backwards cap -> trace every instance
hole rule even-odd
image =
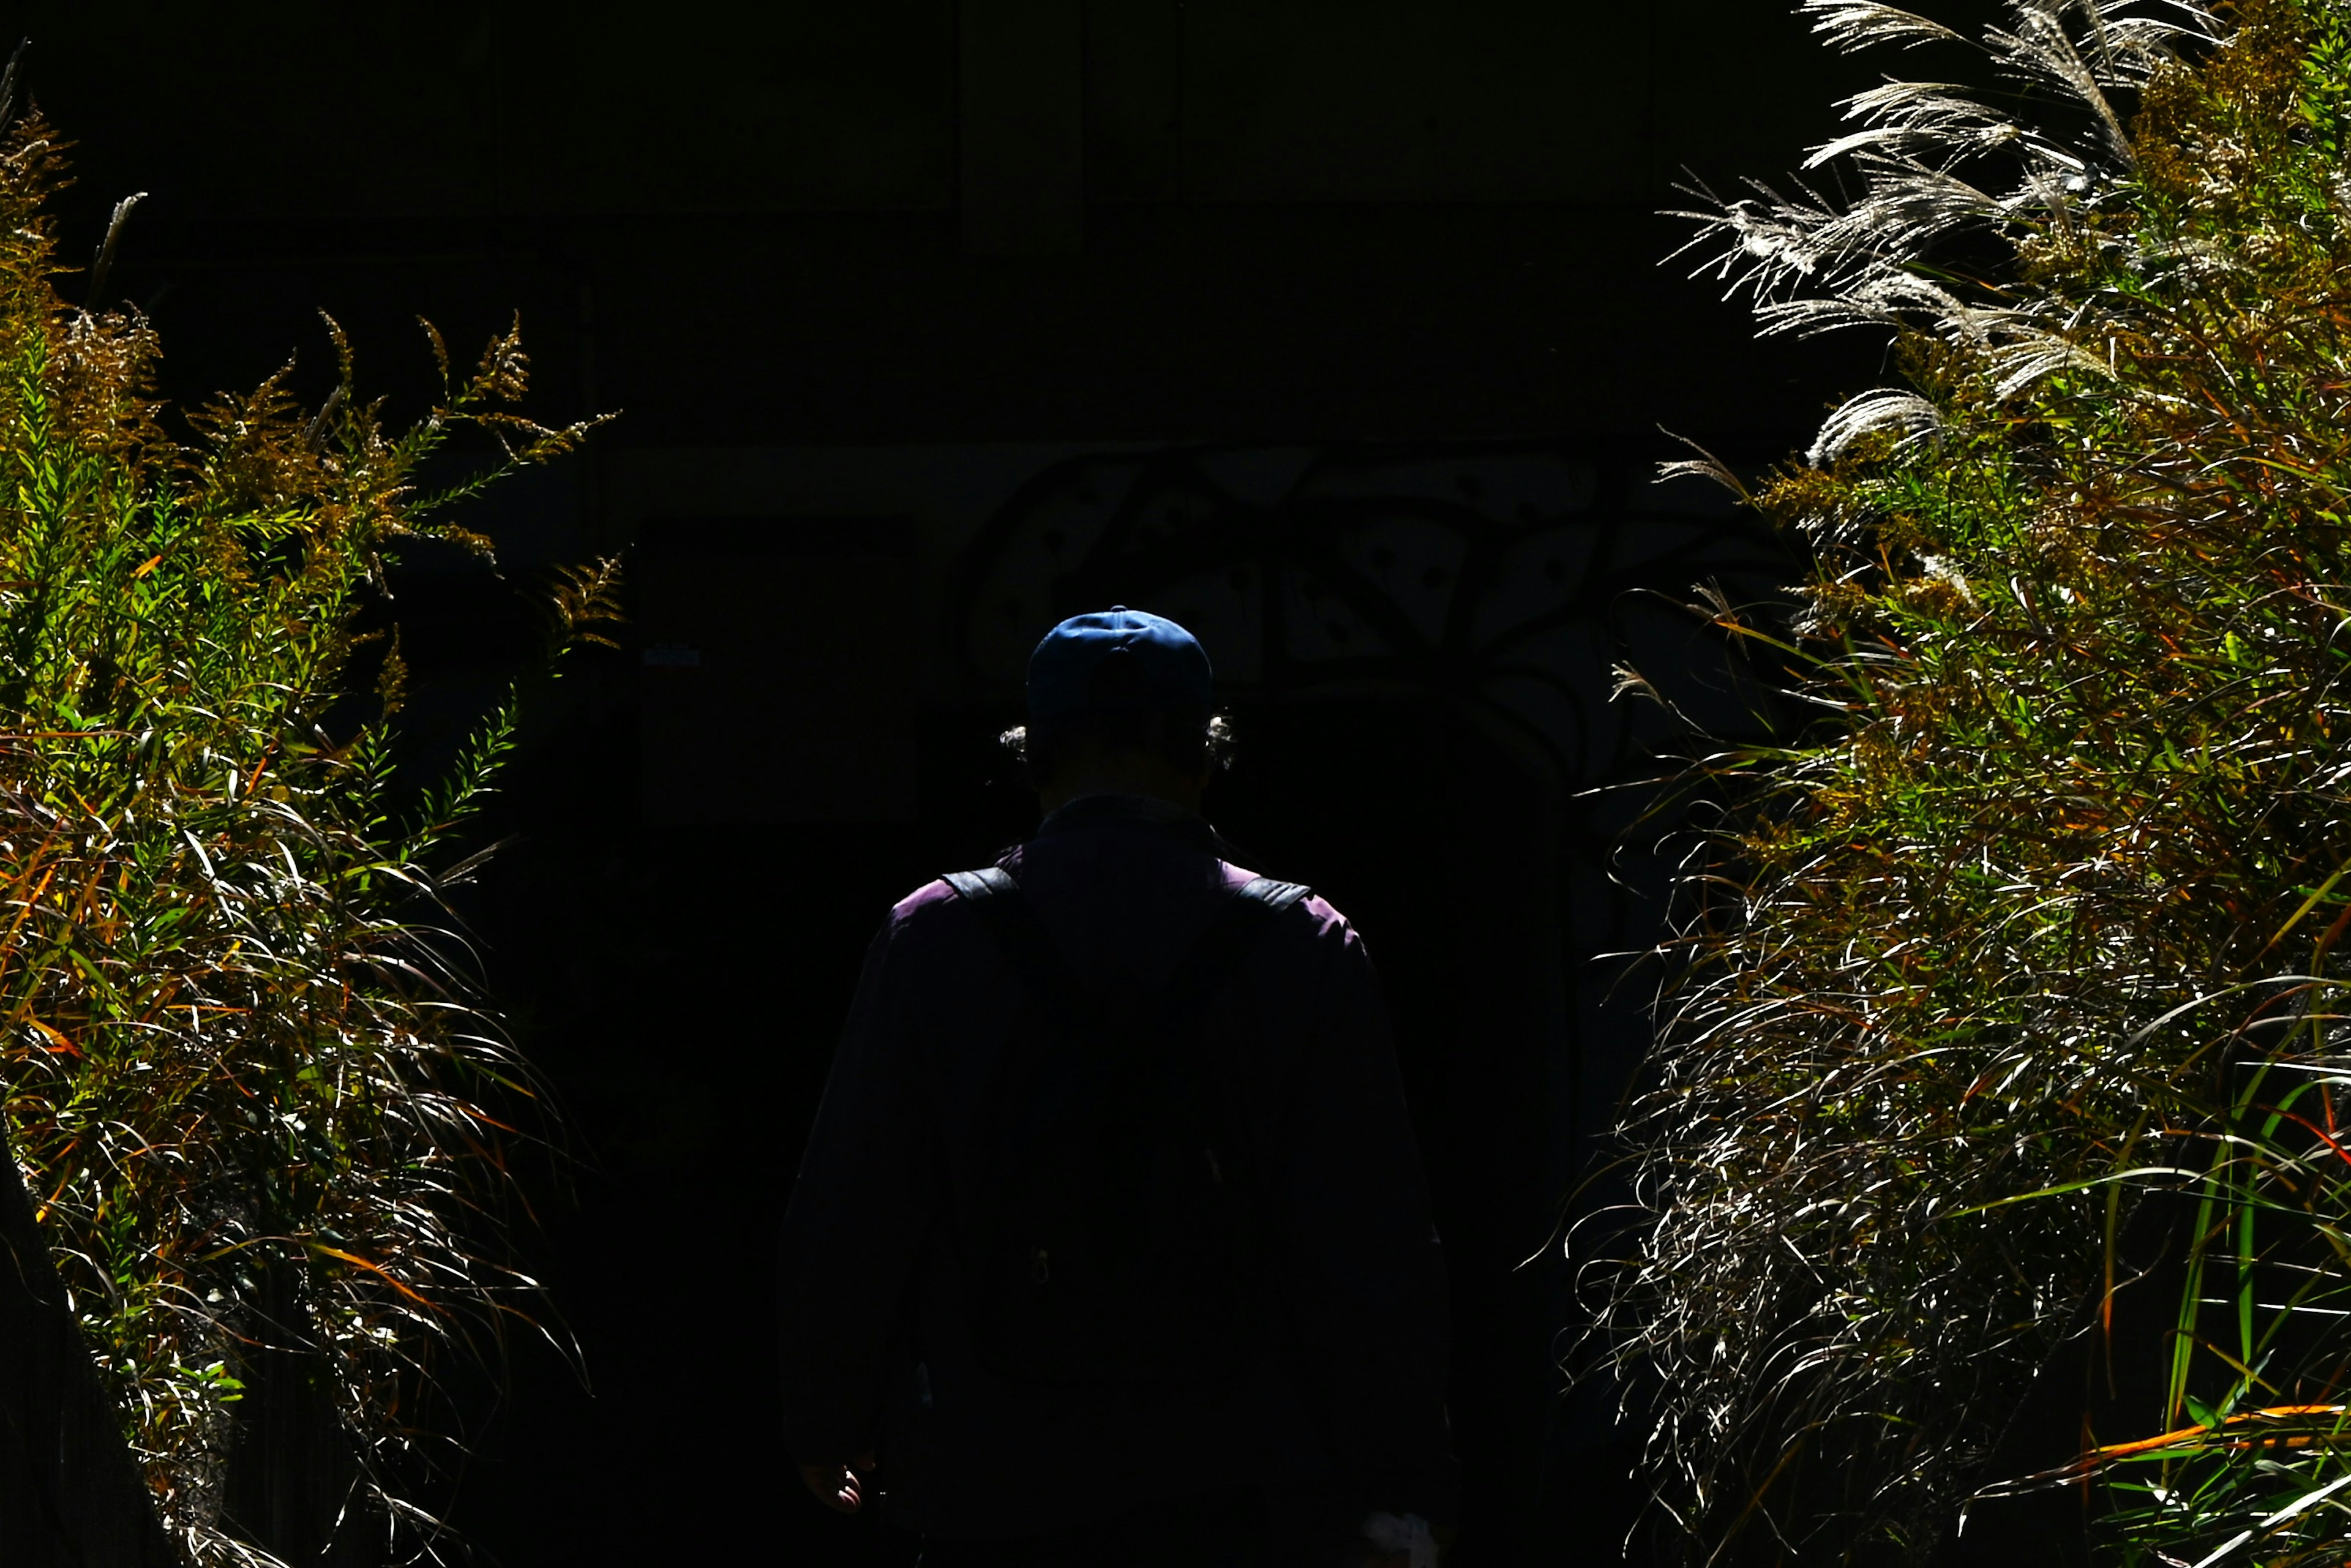
[[[1186,629],[1166,618],[1114,605],[1110,610],[1071,617],[1047,633],[1032,653],[1026,677],[1030,718],[1046,724],[1092,712],[1154,709],[1208,711],[1214,701],[1213,672],[1204,648]]]

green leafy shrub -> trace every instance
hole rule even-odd
[[[1865,392],[1830,416],[1814,448],[1749,497],[1810,543],[1817,566],[1790,624],[1715,604],[1706,612],[1785,667],[1801,725],[1787,743],[1709,756],[1687,778],[1728,803],[1688,895],[1651,1088],[1627,1122],[1647,1224],[1606,1301],[1616,1354],[1654,1378],[1663,1502],[1698,1561],[1925,1563],[1980,1489],[2079,1483],[2092,1490],[2101,1553],[2118,1563],[2335,1563],[2350,1554],[2351,1134],[2337,1124],[2351,1039],[2339,1026],[2351,894],[2351,14],[2338,0],[2245,0],[2220,13],[2136,0],[2024,0],[1978,45],[1932,19],[1864,0],[1804,0],[1833,42],[1977,51],[1997,90],[1896,80],[1851,100],[1854,132],[1821,150],[1850,196],[1756,190],[1697,215],[1727,242],[1722,275],[1753,287],[1766,329],[1889,329],[1907,385]],[[2159,1364],[2122,1369],[2129,1429],[2090,1433],[2076,1463],[2032,1479],[1992,1470],[2006,1420],[2061,1340],[2110,1326],[2123,1234],[2143,1215],[2169,1231]]]
[[[272,1561],[224,1526],[221,1491],[245,1371],[265,1349],[287,1353],[331,1410],[355,1472],[350,1526],[430,1523],[412,1492],[440,1358],[487,1350],[528,1307],[536,1287],[501,1261],[514,1108],[528,1108],[532,1083],[429,925],[440,891],[471,869],[455,847],[515,741],[511,699],[477,733],[449,779],[403,818],[390,761],[402,672],[395,638],[372,643],[360,626],[402,541],[425,537],[489,549],[442,513],[497,473],[568,451],[587,428],[545,429],[513,413],[527,366],[514,334],[492,342],[473,376],[452,382],[424,419],[400,431],[355,394],[342,336],[340,384],[322,408],[298,407],[282,375],[194,415],[193,445],[169,441],[149,391],[158,342],[135,312],[88,313],[59,298],[47,198],[59,179],[58,143],[31,117],[0,140],[0,1054],[9,1136],[75,1305],[168,1527],[194,1563]],[[611,614],[615,570],[603,562],[561,578],[549,613],[549,656]],[[504,455],[481,476],[434,496],[417,489],[419,470],[463,430],[487,434]]]

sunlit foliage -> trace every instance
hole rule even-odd
[[[1689,777],[1728,807],[1694,860],[1654,1081],[1628,1124],[1646,1224],[1606,1303],[1618,1354],[1658,1391],[1659,1496],[1697,1562],[1925,1563],[1981,1488],[2086,1486],[2107,1562],[2331,1564],[2351,1555],[2351,1135],[2337,1125],[2351,1040],[2334,1021],[2351,961],[2351,14],[2336,0],[2246,0],[2215,13],[2152,0],[2024,0],[1979,44],[1927,17],[1861,0],[1808,0],[1802,8],[1839,47],[1913,49],[1979,89],[1893,81],[1850,102],[1852,131],[1814,158],[1841,196],[1762,189],[1695,214],[1725,244],[1720,276],[1753,290],[1767,329],[1890,329],[1905,385],[1864,392],[1829,418],[1815,446],[1749,497],[1810,544],[1817,568],[1792,618],[1708,610],[1791,679],[1792,742],[1704,758]],[[2163,1291],[2160,1364],[2120,1368],[2128,1428],[2090,1433],[2075,1463],[2037,1479],[1997,1473],[2003,1426],[2060,1340],[2101,1333],[2120,1289]],[[2117,1239],[2138,1220],[2168,1243],[2150,1284],[2116,1279]]]
[[[559,455],[586,429],[548,430],[507,412],[526,381],[518,340],[497,338],[469,378],[443,373],[439,405],[404,430],[353,393],[350,351],[337,332],[340,382],[321,408],[298,407],[284,375],[193,416],[191,444],[174,444],[149,392],[158,341],[136,311],[87,312],[59,298],[47,199],[59,179],[58,143],[37,118],[18,119],[0,141],[0,1060],[9,1139],[82,1323],[170,1531],[195,1563],[268,1560],[223,1525],[222,1488],[241,1388],[263,1346],[285,1351],[331,1409],[355,1473],[344,1526],[430,1541],[413,1488],[434,1421],[434,1369],[449,1352],[486,1353],[527,1311],[536,1287],[505,1264],[507,1118],[530,1108],[531,1082],[431,928],[439,890],[466,872],[454,847],[514,744],[513,702],[489,717],[444,783],[405,810],[389,763],[402,673],[395,642],[360,633],[391,553],[419,535],[489,549],[439,514],[495,473]],[[549,614],[549,655],[611,616],[615,574],[607,563],[562,578]],[[419,469],[466,430],[493,454],[474,477],[436,497],[419,492]]]

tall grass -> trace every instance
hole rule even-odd
[[[1651,1087],[1626,1122],[1646,1224],[1604,1300],[1614,1353],[1658,1388],[1658,1500],[1697,1563],[1925,1563],[1982,1490],[2086,1487],[2103,1560],[2132,1563],[2339,1563],[2350,1552],[2351,1130],[2337,1124],[2351,1042],[2338,1024],[2351,903],[2351,14],[2338,0],[2246,0],[2216,13],[2158,0],[2023,0],[1980,39],[1870,0],[1805,0],[1802,9],[1838,47],[1935,50],[1936,82],[1893,81],[1858,97],[1802,185],[1706,203],[1722,278],[1752,290],[1766,330],[1886,330],[1904,384],[1862,392],[1829,417],[1815,445],[1747,497],[1810,544],[1817,567],[1788,618],[1710,604],[1705,613],[1783,670],[1799,726],[1783,744],[1700,756],[1687,779],[1726,805],[1694,859]],[[2062,1469],[2028,1478],[1999,1471],[2004,1426],[2062,1340],[2108,1332],[2117,1307],[2166,1290],[2154,1360],[2116,1371],[2123,1401]],[[2124,1236],[2154,1235],[2164,1260],[2136,1285]]]
[[[475,737],[449,779],[403,813],[390,768],[402,676],[396,639],[371,641],[359,627],[402,541],[431,537],[489,550],[444,513],[496,473],[557,456],[581,437],[517,417],[527,363],[513,334],[494,340],[471,376],[444,375],[437,406],[403,430],[357,394],[342,337],[339,385],[321,408],[299,407],[280,377],[194,413],[188,444],[170,440],[150,389],[159,345],[136,311],[89,312],[61,299],[49,197],[60,177],[59,143],[38,118],[16,118],[0,138],[0,1061],[9,1134],[79,1319],[165,1521],[192,1563],[273,1562],[221,1513],[241,1389],[264,1351],[283,1353],[331,1410],[353,1475],[343,1528],[388,1530],[429,1552],[434,1526],[414,1490],[434,1434],[434,1378],[450,1353],[486,1353],[528,1313],[537,1288],[507,1264],[507,1147],[533,1085],[432,925],[441,891],[471,870],[460,842],[516,737],[511,700]],[[549,657],[611,614],[614,571],[606,562],[562,578],[549,613]],[[449,491],[423,494],[419,471],[465,431],[494,438],[494,461]]]

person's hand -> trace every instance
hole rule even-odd
[[[876,1456],[870,1450],[846,1465],[802,1465],[798,1468],[804,1485],[816,1500],[827,1507],[848,1515],[857,1513],[862,1506],[870,1477],[877,1468]]]
[[[1420,1568],[1440,1561],[1452,1543],[1453,1531],[1444,1527],[1434,1527],[1417,1514],[1384,1512],[1373,1513],[1364,1521],[1362,1536],[1344,1556],[1344,1568]]]

